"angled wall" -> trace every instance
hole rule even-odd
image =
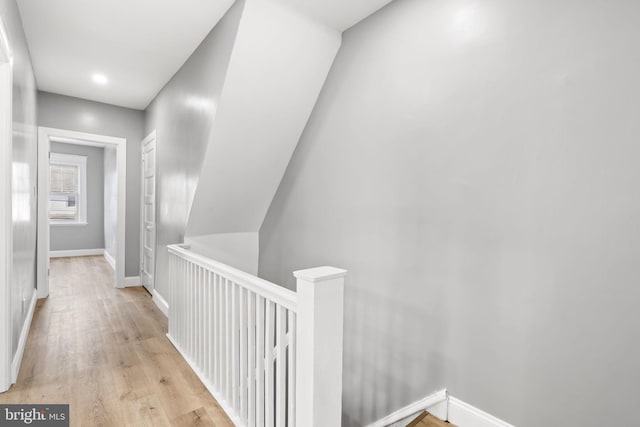
[[[459,398],[520,427],[567,424],[588,427],[638,424],[636,411],[640,378],[640,319],[638,312],[640,273],[640,167],[640,82],[640,2],[622,1],[399,0],[344,33],[343,45],[260,231],[260,277],[294,287],[291,270],[326,264],[349,269],[345,286],[344,427],[362,426],[445,387]]]
[[[271,201],[320,91],[341,42],[341,33],[290,9],[275,1],[256,1],[248,0],[243,13],[211,137],[204,160],[195,197],[190,212],[186,236],[226,233],[258,232]]]
[[[193,203],[190,210],[185,240],[194,250],[251,273],[258,274],[258,231],[317,98],[341,42],[341,33],[320,21],[278,1],[247,0],[242,16],[216,118],[201,170]]]

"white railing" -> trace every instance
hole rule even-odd
[[[338,427],[341,423],[343,308],[344,271],[330,266],[293,272],[297,279],[297,293],[285,288],[195,253],[186,245],[169,245],[170,258],[169,328],[168,337],[236,425],[251,427]]]

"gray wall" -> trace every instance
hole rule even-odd
[[[100,249],[105,247],[104,228],[104,149],[99,147],[93,147],[53,142],[50,145],[50,152],[55,153],[78,155],[87,157],[87,225],[74,225],[54,224],[50,225],[50,251],[63,250]]]
[[[144,113],[139,110],[130,109],[46,92],[38,92],[38,125],[43,126],[124,138],[127,138],[126,197],[126,215],[125,272],[126,276],[139,276],[140,229],[140,221],[141,151],[140,144],[144,134]]]
[[[116,148],[108,146],[104,148],[104,229],[103,231],[105,252],[115,260],[117,249],[117,209],[117,152]]]
[[[639,260],[640,104],[640,3],[636,1],[510,1],[398,0],[344,34],[343,46],[260,232],[260,276],[293,287],[292,270],[328,264],[348,269],[345,308],[344,426],[361,426],[445,386],[455,396],[521,427],[564,424],[574,426],[635,425],[640,377]]]
[[[156,179],[157,185],[156,230],[156,260],[155,287],[161,295],[168,298],[168,256],[165,245],[183,241],[189,211],[200,173],[202,162],[210,136],[220,95],[244,2],[237,1],[158,95],[146,110],[146,132],[156,129]]]
[[[13,71],[13,160],[14,170],[19,171],[19,176],[14,175],[14,179],[20,179],[19,196],[14,186],[13,205],[25,215],[13,219],[13,254],[11,302],[13,335],[12,354],[16,351],[20,333],[26,317],[28,305],[36,285],[36,240],[37,214],[35,190],[37,183],[37,140],[36,117],[36,84],[31,61],[18,9],[14,0],[0,0],[0,15],[6,27],[8,39],[14,56]]]

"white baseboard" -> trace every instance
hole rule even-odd
[[[21,332],[16,353],[11,366],[12,383],[16,382],[20,368],[26,344],[30,329],[37,299],[37,291],[34,289],[25,320]]]
[[[368,427],[385,427],[405,419],[413,415],[417,415],[421,412],[425,410],[442,419],[446,419],[447,413],[447,390],[440,390],[395,412],[369,425]]]
[[[89,256],[104,255],[104,249],[82,249],[80,250],[67,250],[49,251],[49,258],[70,257]]]
[[[453,424],[465,427],[514,427],[513,425],[503,421],[487,413],[464,402],[454,397],[450,396],[448,400],[448,416],[447,420]]]
[[[130,277],[125,277],[124,286],[126,287],[130,287],[141,286],[140,276],[128,276]]]
[[[153,301],[163,314],[167,317],[168,317],[169,307],[167,301],[156,291],[158,290],[154,290],[152,299]]]
[[[113,270],[115,270],[115,260],[111,254],[110,254],[105,250],[103,255],[108,264],[112,267]]]
[[[439,418],[461,427],[515,427],[511,424],[503,421],[448,394],[446,389],[437,392],[407,406],[369,425],[368,427],[387,427],[393,425],[407,425],[412,416],[416,416],[423,411],[427,411]]]

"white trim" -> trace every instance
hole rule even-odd
[[[144,242],[145,220],[145,196],[144,192],[145,178],[144,155],[146,144],[153,144],[154,156],[154,205],[153,220],[154,228],[153,249],[153,257],[152,280],[150,285],[151,289],[149,291],[153,294],[155,290],[155,264],[157,248],[156,241],[157,236],[155,227],[156,223],[156,214],[155,210],[157,205],[157,178],[156,173],[157,167],[157,152],[155,151],[157,147],[156,130],[154,129],[141,141],[141,170],[140,174],[141,184],[140,209],[140,277],[142,278],[144,273],[143,269],[144,255]]]
[[[40,126],[39,129],[44,131],[50,135],[50,139],[55,142],[59,142],[85,146],[104,147],[108,144],[115,145],[120,145],[125,138],[115,137],[88,133],[69,130]]]
[[[112,255],[108,253],[109,252],[105,249],[103,254],[105,259],[110,266],[115,270],[115,260]]]
[[[450,396],[448,400],[448,421],[456,425],[467,427],[514,427],[513,425],[497,418],[454,397]]]
[[[87,156],[62,153],[50,152],[49,164],[76,166],[78,169],[78,186],[77,191],[79,198],[77,220],[73,221],[67,220],[49,220],[51,225],[87,225]]]
[[[432,394],[405,407],[400,409],[385,417],[369,425],[368,427],[385,427],[397,422],[401,421],[413,415],[417,415],[421,412],[427,410],[435,416],[443,419],[447,419],[447,391],[443,389]]]
[[[124,278],[124,287],[132,287],[141,286],[140,280],[140,276],[129,276]]]
[[[74,144],[103,147],[107,145],[114,145],[117,150],[117,169],[118,215],[116,229],[116,263],[115,286],[119,288],[125,287],[125,250],[126,196],[126,138],[121,138],[46,127],[38,127],[38,186],[41,190],[38,194],[38,255],[37,270],[38,298],[46,298],[49,293],[49,253],[50,227],[48,217],[48,198],[49,178],[48,169],[50,140]]]
[[[12,263],[13,258],[12,213],[12,126],[13,57],[4,22],[0,15],[0,392],[8,390],[11,384],[12,315],[11,304]]]
[[[38,203],[37,208],[38,214],[37,237],[37,266],[36,266],[38,298],[43,298],[48,296],[50,263],[49,257],[50,239],[50,228],[48,214],[48,199],[49,177],[48,169],[49,165],[49,141],[45,134],[39,128],[38,135],[38,151],[37,155],[38,159]]]
[[[79,250],[58,250],[49,252],[49,258],[71,257],[94,256],[100,255],[104,255],[104,249],[83,249]]]
[[[240,286],[258,294],[290,310],[297,311],[298,301],[298,294],[291,290],[248,273],[199,254],[191,250],[191,246],[187,244],[174,244],[166,246],[168,251],[178,257],[217,273],[224,276],[233,281]]]
[[[11,365],[12,375],[12,383],[16,382],[23,357],[26,344],[30,329],[37,299],[37,292],[34,288],[27,313],[21,332],[16,353]]]
[[[462,427],[514,427],[513,425],[499,419],[452,396],[445,389],[437,392],[396,411],[389,415],[373,423],[368,425],[368,427],[385,427],[401,421],[405,421],[411,417],[416,416],[423,411],[427,411],[441,419]]]
[[[162,297],[158,291],[154,289],[152,300],[160,310],[165,316],[166,317],[168,317],[169,310],[169,306],[167,301]]]

